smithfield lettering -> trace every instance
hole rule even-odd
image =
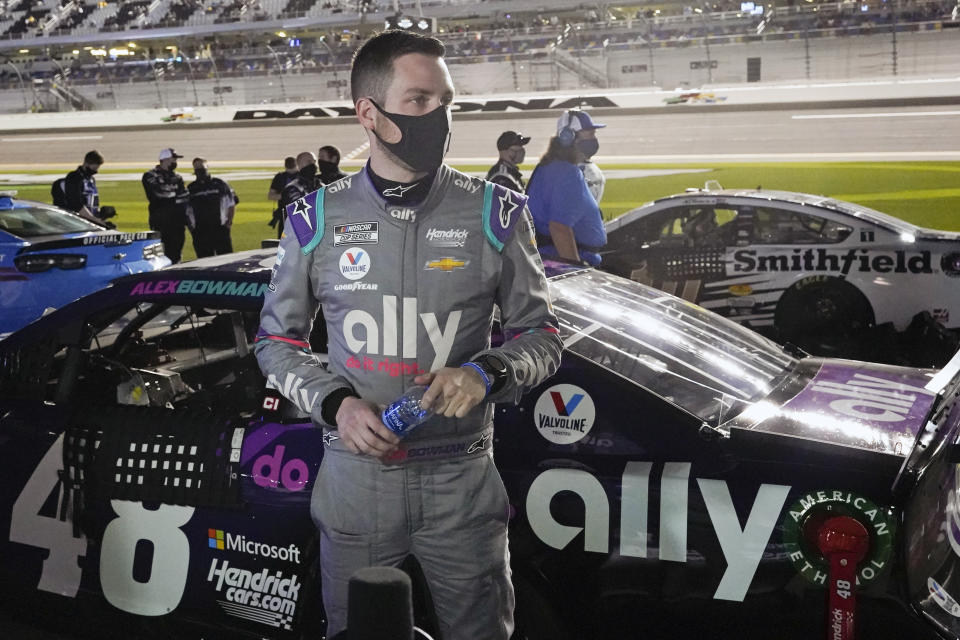
[[[758,251],[753,249],[742,249],[734,252],[733,271],[741,273],[753,272],[828,272],[846,275],[853,271],[863,273],[899,273],[928,274],[932,273],[930,250],[926,250],[910,254],[903,250],[881,253],[865,249],[851,249],[844,252],[820,249],[793,249],[790,254],[758,255]]]

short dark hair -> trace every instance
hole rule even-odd
[[[85,154],[84,159],[84,164],[94,165],[102,165],[104,162],[104,158],[99,152],[95,150],[91,150]]]
[[[295,156],[287,156],[284,161],[284,165],[285,169],[297,168],[297,162]]]
[[[370,97],[382,105],[393,74],[393,61],[406,54],[417,53],[442,58],[446,52],[442,42],[434,37],[421,35],[413,32],[395,29],[379,33],[366,42],[354,55],[351,72],[351,93],[354,104],[361,98]]]
[[[208,162],[207,159],[200,157],[196,157],[192,160],[192,164],[201,163],[205,164]]]
[[[324,153],[329,156],[335,159],[333,164],[339,164],[341,158],[341,154],[338,148],[332,145],[324,145],[319,148],[318,153]]]

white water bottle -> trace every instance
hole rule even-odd
[[[382,420],[385,426],[399,436],[404,437],[406,433],[427,420],[435,413],[432,409],[423,408],[420,402],[428,387],[422,385],[418,385],[409,388],[404,394],[385,408],[382,413]]]

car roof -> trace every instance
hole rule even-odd
[[[851,216],[898,234],[906,234],[916,237],[928,230],[885,213],[856,204],[820,195],[776,190],[738,189],[729,189],[713,190],[698,189],[661,198],[636,208],[609,222],[606,226],[608,233],[647,214],[649,209],[677,200],[692,201],[719,198],[739,198],[815,207],[843,215]]]

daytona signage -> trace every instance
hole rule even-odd
[[[622,107],[606,96],[585,96],[569,98],[548,97],[523,100],[458,101],[454,103],[451,109],[453,113],[525,111],[570,109],[576,107],[592,108],[613,107]],[[297,108],[287,112],[274,109],[237,110],[232,120],[262,120],[316,118],[330,118],[351,117],[357,115],[353,106],[322,105],[318,106]]]

